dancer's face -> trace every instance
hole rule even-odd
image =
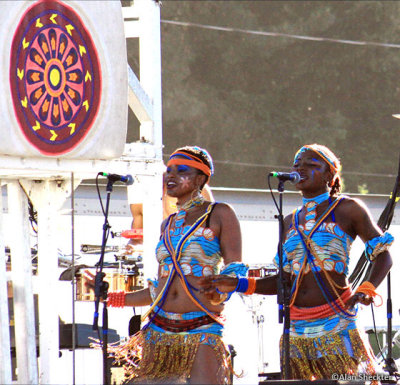
[[[180,198],[186,195],[190,195],[189,196],[201,186],[204,175],[201,175],[197,169],[184,165],[172,165],[168,166],[164,177],[164,182],[167,190],[167,194],[173,197]]]
[[[307,150],[298,155],[295,160],[292,169],[300,174],[301,180],[296,185],[297,189],[303,192],[303,195],[308,195],[315,196],[329,190],[329,181],[333,178],[327,163],[313,151]]]

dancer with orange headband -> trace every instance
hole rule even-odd
[[[356,327],[357,303],[369,305],[379,296],[375,290],[390,270],[392,262],[388,249],[394,238],[388,233],[383,234],[372,219],[368,210],[361,201],[339,194],[341,189],[340,161],[327,147],[316,144],[304,146],[296,153],[292,169],[302,176],[296,187],[302,193],[304,205],[284,219],[283,269],[292,284],[290,307],[290,370],[292,378],[306,380],[340,378],[333,375],[341,375],[363,373],[372,375],[376,372],[372,351],[362,332]],[[239,277],[235,278],[214,276],[205,278],[202,283],[205,293],[211,294],[216,287],[221,292],[241,292],[263,294],[277,294],[277,275],[259,279]],[[365,244],[365,253],[372,266],[368,280],[364,282],[353,292],[347,278],[351,245],[358,235]],[[284,373],[283,353],[281,349],[281,366]],[[273,261],[279,266],[278,255]]]
[[[224,203],[212,203],[202,198],[201,191],[213,173],[213,165],[211,157],[205,150],[198,147],[183,147],[173,153],[168,162],[164,181],[168,195],[177,199],[178,211],[170,216],[162,223],[160,240],[156,249],[156,256],[159,264],[158,280],[149,281],[148,288],[131,293],[113,292],[108,295],[108,306],[151,306],[142,319],[148,321],[146,325],[126,343],[110,349],[118,360],[125,365],[127,380],[149,383],[176,383],[184,381],[195,384],[230,384],[233,371],[229,353],[221,338],[223,329],[224,318],[221,314],[229,294],[216,293],[207,296],[200,291],[199,282],[205,276],[219,273],[240,276],[246,275],[247,268],[241,261],[241,236],[239,223],[235,214],[231,207]]]
[[[135,178],[138,180],[127,188],[128,201],[132,217],[132,221],[131,228],[136,230],[143,231],[143,203],[147,194],[146,190],[147,186],[144,186],[139,176]],[[168,195],[164,181],[163,179],[162,194],[162,201],[163,219],[166,219],[170,215],[177,211],[177,199]],[[142,239],[138,237],[137,239],[130,239],[126,247],[127,254],[130,254],[136,250],[133,245],[142,244]],[[208,201],[213,202],[214,200],[212,192],[208,184],[206,184],[200,194]]]

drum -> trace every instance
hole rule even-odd
[[[105,274],[104,281],[108,282],[109,286],[108,291],[133,291],[138,290],[144,287],[143,282],[143,277],[135,272],[133,273],[124,269],[118,269],[114,268],[110,269],[107,268],[102,270]],[[94,301],[95,297],[93,284],[97,269],[89,268],[87,269],[81,269],[76,275],[76,301]]]
[[[261,278],[266,276],[273,275],[277,273],[277,268],[272,264],[266,264],[268,265],[260,264],[251,264],[253,265],[249,265],[248,277]]]

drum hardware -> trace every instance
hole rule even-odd
[[[72,255],[68,255],[64,254],[59,250],[58,251],[58,266],[61,267],[68,267],[72,266]],[[75,255],[74,258],[75,262],[79,260],[82,257],[79,255]]]
[[[104,281],[109,284],[109,291],[124,291],[129,292],[139,290],[144,288],[144,284],[143,273],[139,272],[139,267],[133,268],[108,268],[104,263],[103,273],[105,273]],[[84,269],[80,269],[76,275],[76,301],[95,301],[94,286],[94,279],[96,275],[96,268],[86,268]]]
[[[78,274],[80,269],[84,269],[91,268],[90,266],[83,264],[79,264],[81,265],[76,265],[68,268],[61,273],[59,279],[61,281],[72,281],[74,278],[74,271],[76,276]]]
[[[105,253],[115,253],[116,260],[120,260],[127,261],[131,260],[135,262],[139,261],[139,263],[142,259],[140,254],[142,251],[142,247],[138,248],[133,246],[133,252],[131,247],[129,251],[126,245],[121,246],[116,245],[112,246],[106,246]],[[101,245],[81,244],[81,253],[88,255],[93,254],[101,254]]]
[[[141,262],[143,258],[142,257],[141,255],[136,256],[128,255],[115,255],[115,260],[123,262],[125,264],[136,264],[137,262]],[[143,268],[143,265],[142,266]]]
[[[266,264],[250,264],[249,267],[248,275],[249,277],[260,278],[271,275],[277,274],[277,269],[274,264],[270,264],[264,265]]]
[[[264,301],[264,297],[256,296],[247,296],[239,293],[243,301],[247,306],[250,310],[252,314],[252,319],[253,323],[257,325],[258,341],[258,367],[259,373],[263,373],[268,365],[268,363],[264,362],[264,344],[263,325],[265,320],[263,314],[261,314],[262,309],[261,308]],[[261,278],[276,274],[277,272],[275,265],[271,264],[249,264],[248,277]]]
[[[101,246],[99,245],[82,244],[81,247],[81,252],[85,254],[100,254],[101,252]],[[120,246],[106,246],[105,248],[105,252],[116,252],[116,253],[120,252],[121,249]]]
[[[108,268],[112,268],[117,269],[121,268],[121,263],[119,262],[104,262],[103,265],[103,267]],[[98,267],[98,261],[94,266],[94,267]]]
[[[127,274],[132,274],[136,276],[143,275],[143,274],[138,270],[143,268],[143,264],[136,264],[136,263],[131,267],[125,267],[125,272],[126,270]]]
[[[258,369],[259,373],[264,372],[266,367],[268,366],[268,363],[264,362],[264,344],[263,325],[265,320],[263,314],[261,314],[261,308],[264,301],[264,297],[256,296],[247,296],[240,293],[238,294],[242,299],[249,309],[252,315],[252,320],[257,327],[258,360]]]

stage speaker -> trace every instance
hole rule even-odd
[[[0,155],[24,157],[49,157],[79,159],[111,159],[121,156],[126,142],[128,107],[127,55],[122,12],[120,1],[74,1],[49,0],[27,1],[12,1],[1,1],[0,24]]]

